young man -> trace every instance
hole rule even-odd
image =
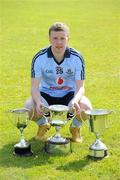
[[[25,107],[29,109],[32,105],[35,110],[35,115],[33,119],[37,122],[38,126],[39,126],[37,134],[37,138],[42,140],[45,134],[50,127],[50,125],[43,116],[42,106],[48,106],[54,104],[71,105],[76,109],[77,115],[73,120],[70,129],[72,136],[71,140],[75,142],[81,142],[82,140],[80,135],[81,117],[83,110],[89,110],[93,108],[88,98],[84,96],[85,65],[83,58],[80,53],[73,49],[68,47],[69,35],[69,28],[63,23],[54,23],[49,29],[49,36],[50,46],[38,52],[34,57],[32,62],[31,73],[31,93],[32,97],[27,101]]]

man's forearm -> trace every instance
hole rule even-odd
[[[76,90],[74,97],[74,99],[80,101],[83,95],[84,95],[84,91],[85,93],[84,87],[82,87],[78,90]]]
[[[40,94],[39,89],[33,88],[31,90],[31,94],[34,102],[37,104],[37,102],[39,102],[41,98]]]

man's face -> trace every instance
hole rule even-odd
[[[63,31],[51,31],[49,38],[49,40],[52,46],[52,49],[53,53],[60,54],[64,54],[68,41],[69,38],[68,37],[67,33]]]

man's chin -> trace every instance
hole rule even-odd
[[[66,49],[60,48],[56,48],[56,52],[62,54],[64,54],[65,50]]]

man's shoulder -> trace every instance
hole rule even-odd
[[[80,55],[80,52],[74,48],[70,47],[69,49],[71,54],[75,54]]]
[[[34,61],[39,57],[44,55],[48,52],[48,48],[50,47],[46,47],[41,49],[34,55],[33,59]]]
[[[84,59],[82,55],[79,51],[75,49],[70,47],[69,50],[70,50],[70,54],[77,57],[84,62]]]

